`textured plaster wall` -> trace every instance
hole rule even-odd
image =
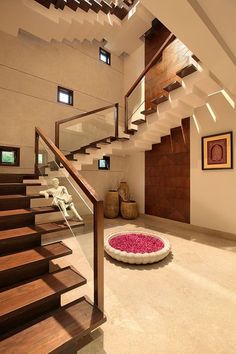
[[[236,233],[236,219],[235,215],[236,211],[236,137],[236,110],[232,108],[220,93],[209,98],[210,104],[216,116],[216,122],[211,116],[205,105],[196,112],[196,118],[199,128],[199,133],[193,120],[191,120],[191,134],[190,138],[191,164],[191,223],[195,225],[206,227],[213,229],[232,233]],[[233,131],[233,155],[234,169],[230,170],[206,170],[202,171],[201,166],[201,137],[224,132]]]

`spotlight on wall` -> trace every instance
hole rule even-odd
[[[212,108],[209,103],[206,103],[206,105],[210,114],[215,122],[216,122],[217,118]]]
[[[225,98],[234,110],[235,108],[235,103],[234,101],[227,92],[223,89],[222,91],[221,89],[221,92]]]
[[[196,117],[194,113],[193,114],[192,116],[196,127],[196,128],[198,132],[199,134],[200,132],[200,128]]]
[[[207,96],[212,96],[218,93],[222,93],[224,97],[234,110],[235,108],[235,102],[231,96],[227,93],[225,89],[223,89],[218,91],[217,91],[210,94]]]

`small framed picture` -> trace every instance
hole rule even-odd
[[[232,132],[227,132],[220,134],[202,137],[202,170],[227,169],[233,169],[233,151]]]

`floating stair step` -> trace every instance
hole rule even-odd
[[[35,224],[34,223],[34,212],[29,209],[11,209],[13,210],[8,210],[0,211],[0,230],[10,229],[10,228],[26,226]]]
[[[41,242],[41,235],[43,234],[61,231],[69,228],[75,228],[84,226],[84,222],[75,221],[71,220],[68,221],[69,227],[64,220],[61,220],[56,222],[44,223],[33,226],[28,226],[16,228],[5,230],[0,231],[0,254],[5,254],[7,253],[20,251],[29,249],[30,248],[34,248],[40,246]]]
[[[31,199],[43,199],[46,198],[42,195],[38,194],[27,194],[26,196],[30,198]],[[49,197],[50,199],[50,196]]]
[[[0,333],[2,334],[35,318],[59,307],[60,307],[60,295],[75,288],[84,285],[87,280],[69,266],[53,273],[49,273],[41,277],[23,284],[11,288],[0,293],[0,301],[1,305],[0,312]]]
[[[98,147],[96,144],[98,143],[94,144],[90,144],[87,148],[86,146],[86,149],[101,149],[101,147]]]
[[[22,183],[0,183],[0,195],[5,195],[14,194],[14,195],[18,194],[25,195],[26,193],[26,185]]]
[[[69,160],[74,159],[74,154],[73,153],[65,155],[65,157]]]
[[[154,98],[151,102],[154,104],[158,105],[164,102],[168,101],[168,96],[164,95],[161,95],[161,96]]]
[[[19,228],[11,229],[0,231],[0,254],[4,254],[12,252],[15,252],[32,248],[40,246],[41,242],[41,237],[39,233],[33,228],[35,227],[30,227],[26,226],[28,227],[23,227]]]
[[[133,135],[138,131],[136,129],[130,128],[131,129],[127,129],[127,131],[124,131],[124,133],[132,135]]]
[[[144,124],[142,123],[146,123],[146,119],[138,119],[134,121],[132,121],[132,124],[139,125]]]
[[[64,220],[62,220],[55,222],[45,223],[39,224],[34,227],[35,230],[41,234],[44,234],[63,230],[68,229],[68,227]],[[70,220],[68,221],[70,228],[74,228],[84,226],[84,222],[74,221],[70,221]]]
[[[187,66],[177,72],[176,71],[176,75],[180,77],[181,78],[183,78],[197,71],[197,68],[192,64],[191,64]]]
[[[178,81],[176,81],[172,83],[165,87],[164,89],[166,92],[170,92],[176,89],[181,87],[182,86],[180,82]]]
[[[29,208],[30,206],[30,197],[23,194],[12,194],[8,195],[0,195],[0,211],[7,210],[15,209],[20,208]]]
[[[195,62],[200,62],[200,60],[197,56],[193,54],[192,56],[193,60],[197,61]]]
[[[90,155],[90,153],[84,150],[85,151],[81,151],[75,152],[76,154],[89,155]]]
[[[130,138],[126,137],[122,137],[115,139],[118,141],[124,142],[130,140]]]
[[[157,108],[155,107],[151,107],[141,112],[141,114],[145,115],[146,116],[150,115],[157,112]]]
[[[38,320],[37,322],[13,335],[1,341],[0,346],[0,353],[13,353],[17,354],[24,353],[31,354],[35,353],[39,354],[50,353],[68,353],[72,352],[72,349],[79,339],[98,327],[105,322],[105,318],[102,312],[96,307],[90,304],[84,297],[57,310],[51,312],[51,314]]]
[[[24,181],[22,180],[31,179],[38,179],[38,176],[35,174],[19,174],[5,173],[1,173],[0,176],[0,183],[21,183]]]
[[[68,255],[72,253],[71,249],[70,249],[61,242],[58,242],[47,245],[38,247],[24,251],[0,257],[0,283],[2,287],[5,287],[15,283],[41,275],[49,271],[49,261],[56,258],[62,257]]]
[[[45,197],[39,194],[26,195],[22,194],[11,194],[9,195],[0,195],[0,211],[5,210],[17,209],[22,208],[29,208],[30,206],[30,200],[33,199],[41,199]]]
[[[44,214],[54,212],[60,212],[59,208],[55,206],[56,207],[52,206],[43,206],[39,207],[35,207],[28,209],[36,215],[40,214]]]

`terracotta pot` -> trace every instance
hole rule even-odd
[[[129,187],[127,183],[128,182],[120,182],[120,185],[118,190],[121,201],[128,201],[129,199]]]
[[[124,219],[136,219],[138,216],[138,207],[136,202],[135,201],[131,201],[125,202],[127,201],[122,201],[121,204],[121,214]]]
[[[119,196],[118,191],[109,191],[106,196],[105,201],[104,214],[106,218],[114,218],[118,217],[119,213]]]

